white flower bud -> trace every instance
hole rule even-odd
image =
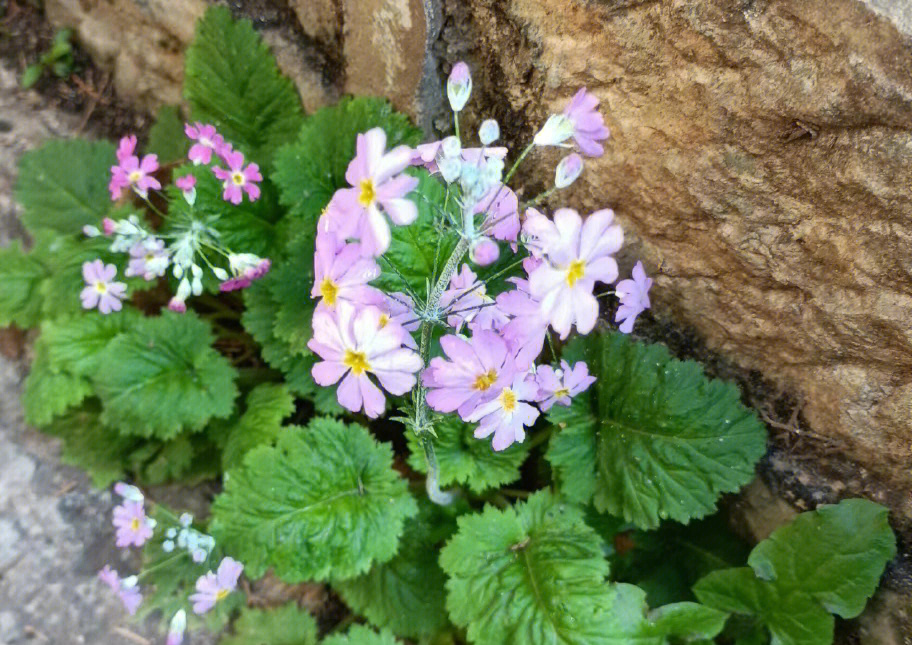
[[[452,183],[458,179],[462,170],[462,163],[460,160],[453,158],[443,158],[438,161],[438,168],[445,182]]]
[[[541,130],[535,135],[534,144],[538,146],[554,146],[562,144],[573,136],[575,128],[573,123],[569,118],[562,114],[551,115]]]
[[[456,136],[450,136],[443,139],[441,147],[442,153],[445,158],[458,158],[461,152],[461,142]]]
[[[488,119],[482,123],[479,129],[479,139],[482,145],[487,146],[491,144],[499,138],[500,134],[499,125],[497,121],[493,119]]]
[[[219,267],[214,267],[213,272],[217,279],[224,281],[228,279],[229,275],[225,270]]]
[[[568,187],[579,177],[583,169],[583,161],[580,155],[573,153],[562,159],[558,165],[555,172],[555,188],[562,189]]]
[[[464,108],[471,94],[472,88],[472,80],[469,68],[464,62],[458,62],[453,68],[447,82],[447,94],[450,105],[453,111],[458,113]]]

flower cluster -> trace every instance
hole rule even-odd
[[[135,214],[119,220],[104,219],[101,230],[94,226],[85,226],[82,232],[91,237],[104,235],[112,238],[110,250],[116,253],[128,253],[130,258],[124,275],[151,281],[164,276],[169,269],[178,282],[176,291],[168,306],[172,311],[185,312],[188,297],[202,294],[206,267],[219,282],[221,292],[245,288],[270,270],[270,261],[250,253],[236,252],[225,246],[217,229],[207,217],[193,217],[198,177],[189,171],[173,180],[190,209],[190,216],[169,218],[169,229],[166,233],[150,231]],[[251,202],[260,197],[259,183],[263,178],[256,163],[246,163],[244,156],[222,137],[211,124],[185,125],[185,134],[192,143],[187,156],[194,166],[207,165],[222,185],[222,199],[239,206],[245,193]],[[135,155],[136,136],[122,138],[117,153],[118,165],[112,166],[110,188],[112,199],[121,199],[124,189],[131,188],[154,211],[161,214],[149,199],[149,190],[161,191],[161,184],[153,175],[159,168],[156,155],[146,155],[141,160]],[[114,281],[117,266],[96,260],[83,265],[86,286],[81,295],[84,309],[97,308],[103,314],[121,310],[121,300],[126,296],[126,284]]]
[[[142,547],[150,541],[157,530],[162,534],[161,549],[169,563],[185,556],[197,564],[208,562],[215,547],[215,539],[193,528],[193,518],[188,512],[164,522],[165,526],[161,526],[146,514],[144,496],[137,487],[120,482],[115,485],[114,490],[123,500],[113,510],[113,524],[116,530],[116,546],[120,548]],[[195,591],[187,596],[186,601],[196,615],[203,614],[209,611],[236,589],[244,565],[229,557],[224,557],[215,571],[210,570],[196,580]],[[123,577],[109,565],[105,565],[98,573],[98,578],[116,594],[129,614],[134,615],[143,601],[142,590],[138,582],[161,565],[156,565],[136,575]],[[178,645],[182,644],[187,622],[186,609],[179,609],[171,618],[166,645]]]
[[[386,151],[386,134],[378,128],[359,135],[355,155],[345,176],[350,186],[335,192],[318,224],[312,297],[319,299],[309,346],[321,359],[311,373],[322,387],[338,383],[337,399],[346,409],[376,417],[385,410],[385,392],[401,396],[421,383],[415,404],[477,424],[476,438],[492,437],[494,451],[524,440],[526,428],[553,405],[567,405],[594,382],[585,363],[536,364],[552,331],[564,340],[574,328],[581,334],[592,332],[599,316],[599,297],[613,292],[594,294],[597,283],[612,285],[619,277],[615,255],[623,244],[623,231],[608,208],[585,217],[564,207],[549,217],[532,207],[551,193],[571,185],[583,171],[583,158],[574,151],[558,163],[553,187],[521,207],[518,194],[507,185],[519,163],[537,146],[569,147],[571,139],[584,156],[601,156],[604,151],[601,142],[609,137],[595,97],[582,88],[561,114],[553,115],[506,173],[507,148],[492,146],[501,135],[496,120],[484,120],[479,130],[480,147],[465,148],[459,136],[459,116],[471,93],[472,82],[468,67],[463,62],[454,66],[446,91],[455,115],[456,135],[411,149],[402,146]],[[405,169],[417,165],[440,178],[459,213],[440,212],[441,228],[460,240],[440,275],[431,277],[425,297],[410,293],[384,293],[371,284],[382,273],[378,259],[391,263],[384,255],[391,243],[391,225],[408,226],[418,217],[416,203],[408,197],[419,181]],[[631,331],[635,317],[649,306],[648,291],[651,284],[639,262],[631,279],[619,282],[615,292],[621,301],[616,316],[622,332]],[[499,260],[503,245],[516,254],[522,247],[528,255],[497,275],[521,264],[525,275],[508,278],[511,288],[499,294],[488,293],[489,280],[480,279],[472,266],[488,266]],[[411,332],[433,326],[449,330],[439,341],[444,356],[430,357],[424,333],[421,354]],[[412,410],[418,431],[422,412]]]

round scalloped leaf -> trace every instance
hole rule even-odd
[[[316,621],[307,612],[298,608],[293,601],[280,607],[268,610],[244,608],[233,626],[233,635],[223,636],[218,645],[316,645],[318,641]]]
[[[249,577],[260,578],[270,566],[285,581],[344,579],[363,574],[376,562],[386,562],[396,555],[405,520],[417,513],[416,503],[409,493],[405,482],[392,467],[392,451],[388,445],[378,443],[362,426],[345,424],[331,419],[316,418],[306,428],[290,427],[280,433],[275,446],[259,446],[247,454],[241,467],[228,472],[224,477],[225,490],[213,503],[212,532],[228,552],[244,563]]]
[[[361,625],[353,625],[346,634],[342,635],[338,634],[329,635],[322,641],[322,645],[400,645],[400,641],[395,638],[393,634],[386,630],[377,633],[369,628]]]
[[[611,643],[612,609],[611,587],[605,578],[609,570],[598,535],[584,523],[581,511],[556,499],[548,492],[540,491],[523,503],[501,510],[488,506],[480,513],[458,518],[459,531],[441,552],[440,564],[449,577],[447,603],[451,619],[458,625],[466,628],[469,641],[488,645],[594,644]]]
[[[740,403],[739,390],[732,384],[706,378],[697,362],[674,360],[663,346],[634,342],[621,333],[595,334],[572,342],[563,353],[568,360],[585,360],[598,382],[587,392],[577,397],[570,407],[553,406],[547,418],[560,429],[551,442],[546,456],[559,477],[562,493],[580,504],[592,500],[598,510],[622,517],[642,528],[655,528],[663,518],[685,523],[714,511],[720,494],[737,491],[754,477],[754,465],[765,452],[766,431],[754,414]]]
[[[436,437],[433,441],[440,470],[440,485],[445,487],[454,484],[466,485],[472,492],[479,493],[517,480],[520,476],[520,467],[530,452],[527,444],[515,443],[505,450],[496,453],[491,447],[490,441],[477,439],[472,435],[476,424],[465,424],[454,415],[448,415],[435,422]],[[409,432],[407,438],[410,451],[409,465],[417,471],[426,472],[426,462],[423,449],[415,433]]]

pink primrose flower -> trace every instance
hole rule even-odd
[[[633,328],[634,322],[638,315],[651,306],[648,293],[653,283],[652,279],[647,277],[642,262],[638,261],[632,271],[632,279],[626,279],[616,283],[615,292],[620,300],[620,306],[616,313],[615,322],[620,322],[619,330],[624,333],[630,333]]]
[[[242,564],[229,557],[225,557],[221,562],[216,573],[209,572],[199,578],[195,584],[196,592],[190,595],[189,600],[192,604],[194,613],[203,614],[207,612],[236,589],[238,580],[244,568]]]
[[[142,601],[141,591],[139,587],[136,583],[136,577],[132,576],[125,579],[121,579],[117,571],[112,569],[108,564],[103,569],[98,572],[98,578],[115,592],[129,614],[134,615]]]
[[[528,281],[516,278],[509,280],[516,285],[515,289],[499,294],[496,300],[498,308],[511,319],[501,327],[500,332],[510,348],[516,355],[516,367],[521,370],[528,370],[542,351],[549,323],[547,312],[543,311],[540,302],[529,293]]]
[[[122,307],[121,301],[125,296],[126,284],[113,281],[117,272],[116,266],[112,264],[105,265],[100,259],[83,263],[82,271],[86,286],[80,294],[83,309],[91,309],[97,307],[102,314],[107,314],[113,311],[120,311]]]
[[[128,156],[121,160],[119,164],[111,167],[111,179],[109,183],[109,190],[111,194],[111,199],[115,201],[121,197],[124,189],[130,187],[143,198],[147,197],[149,189],[160,190],[162,185],[152,175],[159,167],[156,154],[144,155],[141,161],[137,156],[133,155]],[[120,149],[128,149],[122,145]]]
[[[604,147],[598,142],[607,139],[610,135],[610,131],[604,124],[603,116],[597,111],[599,99],[584,87],[579,90],[562,113],[573,123],[573,137],[581,151],[589,157],[601,157],[604,153]]]
[[[146,280],[150,281],[165,274],[169,263],[169,257],[164,241],[156,238],[149,238],[136,244],[130,249],[131,259],[125,272],[126,277],[141,276]]]
[[[357,243],[344,243],[332,232],[320,231],[317,236],[314,260],[315,280],[311,293],[312,298],[321,298],[321,306],[331,309],[335,308],[338,302],[345,301],[355,304],[382,306],[387,301],[382,293],[367,284],[381,275],[380,267],[372,257],[363,257],[361,245]]]
[[[126,499],[120,505],[115,507],[113,513],[113,524],[116,529],[116,546],[122,548],[133,546],[141,547],[153,534],[152,524],[146,516],[142,502],[133,501]]]
[[[492,448],[496,451],[502,451],[514,443],[522,443],[525,438],[525,427],[533,424],[539,415],[539,411],[528,402],[535,401],[538,389],[534,381],[526,380],[525,375],[521,374],[515,376],[509,387],[502,388],[496,397],[478,406],[465,420],[470,422],[481,421],[473,433],[476,438],[483,439],[493,434]]]
[[[476,275],[467,264],[463,264],[460,272],[453,275],[447,289],[443,292],[439,305],[448,313],[447,322],[450,326],[458,330],[464,325],[471,323],[473,328],[488,329],[498,329],[509,321],[507,317],[497,306],[495,299],[487,294],[485,285],[479,281]]]
[[[588,367],[585,362],[578,362],[571,368],[567,362],[562,360],[560,369],[556,370],[548,365],[539,366],[535,373],[535,381],[539,389],[536,399],[539,403],[542,411],[547,411],[555,404],[569,406],[573,397],[589,388],[596,379],[589,375]]]
[[[196,165],[205,164],[209,164],[212,159],[213,152],[218,153],[225,145],[223,137],[217,133],[216,128],[210,124],[203,124],[198,122],[192,125],[190,124],[185,124],[185,134],[191,140],[196,142],[191,147],[188,153],[188,159]]]
[[[244,155],[238,151],[222,149],[219,157],[229,166],[227,170],[218,166],[212,168],[213,172],[223,183],[223,199],[235,205],[241,204],[243,193],[246,193],[250,201],[256,201],[260,195],[260,189],[256,182],[262,181],[263,178],[256,163],[251,163],[244,167]]]

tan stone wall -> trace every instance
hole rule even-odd
[[[805,402],[804,414],[816,433],[829,437],[862,465],[907,488],[912,479],[912,179],[912,18],[902,4],[878,0],[298,0],[291,2],[303,41],[284,36],[283,68],[292,72],[309,109],[348,91],[381,93],[428,125],[441,125],[441,76],[457,58],[467,58],[475,71],[477,94],[468,119],[496,115],[512,144],[532,135],[528,121],[540,123],[550,110],[560,110],[578,86],[586,85],[600,97],[612,134],[605,157],[592,163],[570,201],[582,210],[613,206],[658,280],[654,292],[657,312],[697,329],[713,348],[795,391]],[[180,53],[192,33],[192,19],[204,9],[203,0],[108,0],[47,0],[49,13],[57,23],[75,25],[81,39],[99,59],[114,68],[118,89],[146,106],[176,100],[181,76]],[[557,157],[548,153],[533,158],[534,176],[545,182]],[[341,60],[338,69],[315,69],[320,60]]]

